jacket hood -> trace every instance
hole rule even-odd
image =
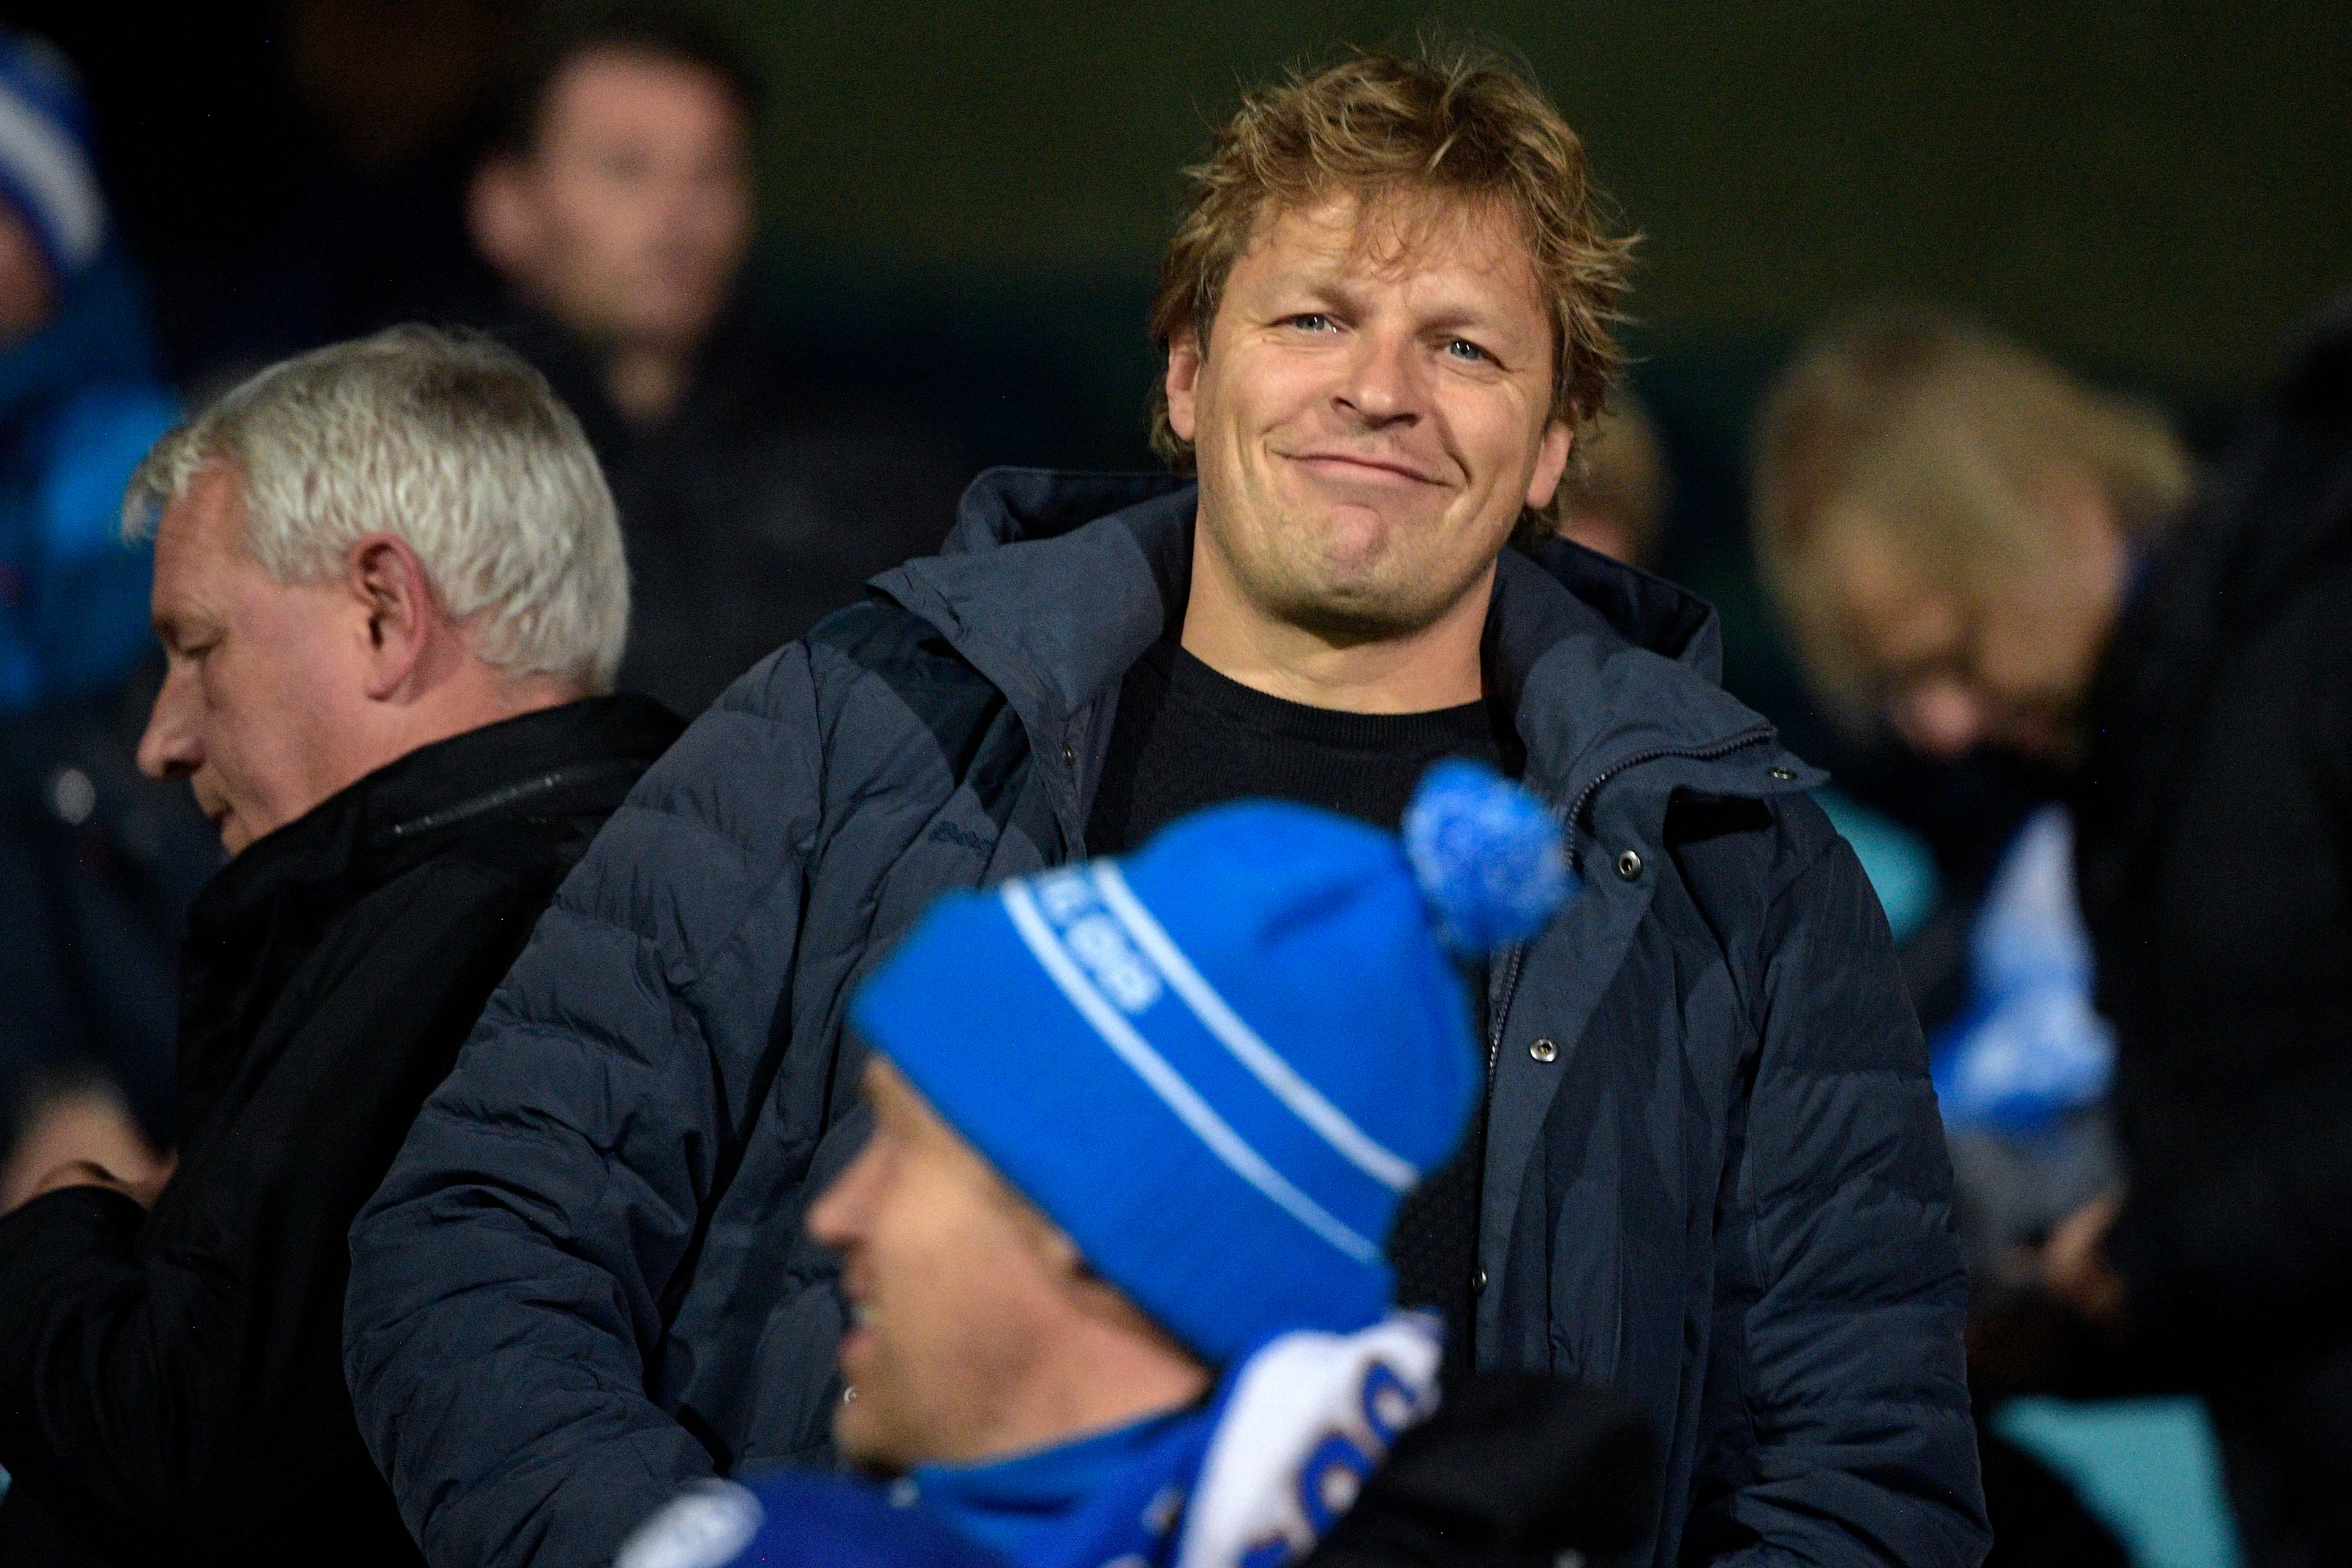
[[[941,554],[910,563],[874,580],[875,589],[937,626],[1013,703],[1034,734],[1061,736],[1086,705],[1103,695],[1182,612],[1189,592],[1195,487],[1188,479],[1162,474],[1076,474],[1006,468],[983,473],[967,491]],[[1501,558],[1484,643],[1486,662],[1529,750],[1529,782],[1558,794],[1634,759],[1670,755],[1704,758],[1725,747],[1751,745],[1776,766],[1770,788],[1808,787],[1822,778],[1770,745],[1771,726],[1720,689],[1721,634],[1712,607],[1680,588],[1563,541],[1542,542],[1532,554],[1507,549]]]
[[[1195,485],[1184,476],[1161,473],[1067,473],[1043,469],[1001,468],[985,471],[970,485],[960,504],[958,517],[940,552],[944,555],[983,552],[1013,543],[1056,538],[1097,519],[1153,500],[1182,496],[1188,511]],[[1565,540],[1545,539],[1526,552],[1628,644],[1680,662],[1714,682],[1721,676],[1721,637],[1717,616],[1710,604],[1671,583]],[[1183,564],[1183,585],[1189,585],[1189,552]]]

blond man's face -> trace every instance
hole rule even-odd
[[[1190,331],[1171,342],[1167,384],[1170,426],[1194,447],[1201,487],[1200,539],[1260,614],[1330,635],[1383,638],[1422,630],[1485,584],[1524,508],[1547,505],[1567,463],[1570,431],[1552,416],[1553,351],[1550,320],[1523,240],[1513,225],[1487,210],[1441,198],[1389,211],[1344,195],[1278,214],[1232,268],[1203,349]]]

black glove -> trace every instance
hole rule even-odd
[[[1406,1432],[1354,1503],[1307,1558],[1307,1568],[1528,1568],[1616,1562],[1644,1545],[1655,1521],[1659,1468],[1656,1441],[1646,1419],[1622,1396],[1541,1373],[1489,1371],[1467,1379],[1428,1421]]]

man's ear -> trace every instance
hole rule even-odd
[[[1549,505],[1565,473],[1573,443],[1573,430],[1565,420],[1555,418],[1548,422],[1541,437],[1537,461],[1526,498],[1526,507],[1538,510]]]
[[[520,158],[503,154],[486,161],[474,174],[467,192],[467,226],[476,250],[491,268],[510,280],[529,275],[540,247],[537,216],[527,187],[530,174]]]
[[[365,695],[373,701],[394,698],[430,655],[446,628],[444,613],[419,559],[407,542],[389,533],[373,533],[356,541],[349,552],[347,587],[362,614],[362,659],[366,668]]]
[[[1169,339],[1169,353],[1164,383],[1170,427],[1177,437],[1188,443],[1194,441],[1197,426],[1197,384],[1205,354],[1200,332],[1189,325],[1179,328]]]

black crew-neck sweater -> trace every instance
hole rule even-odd
[[[1135,849],[1167,824],[1199,808],[1244,798],[1273,798],[1322,807],[1394,832],[1422,773],[1449,755],[1477,759],[1516,777],[1525,760],[1507,715],[1482,702],[1412,714],[1368,714],[1325,710],[1274,697],[1228,679],[1169,639],[1148,650],[1122,680],[1110,745],[1087,829],[1087,852],[1104,856]],[[1486,1109],[1483,1098],[1460,1150],[1403,1202],[1388,1245],[1402,1305],[1435,1307],[1447,1321],[1446,1371],[1452,1376],[1469,1368]],[[1483,1033],[1486,994],[1482,969],[1465,975]]]

